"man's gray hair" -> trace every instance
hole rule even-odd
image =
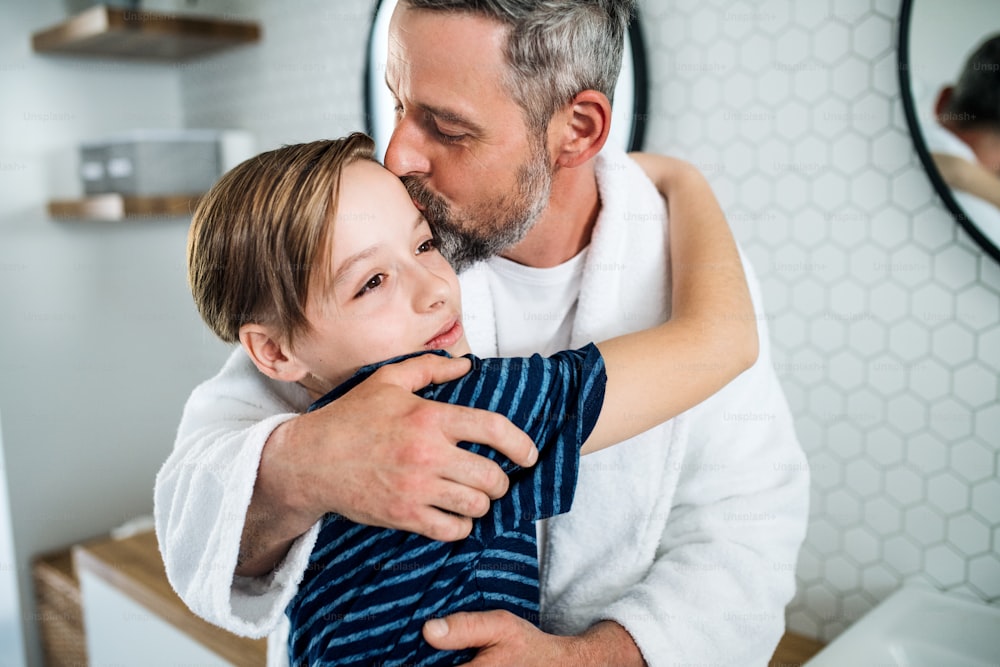
[[[621,66],[625,33],[634,10],[635,0],[400,0],[411,8],[434,11],[473,13],[498,21],[509,28],[505,56],[509,69],[508,86],[515,100],[524,110],[529,128],[539,131],[546,129],[553,114],[580,92],[590,89],[604,93],[611,101]]]

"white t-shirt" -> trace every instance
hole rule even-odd
[[[555,267],[539,268],[522,265],[501,257],[487,259],[489,282],[494,301],[497,329],[498,355],[502,357],[527,356],[537,353],[547,356],[569,347],[587,252],[586,248],[574,257]],[[521,317],[511,317],[510,313],[522,313]]]

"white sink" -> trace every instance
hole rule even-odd
[[[840,667],[870,665],[884,667],[1000,667],[1000,608],[947,595],[936,591],[907,587],[895,592],[849,628],[802,667]]]

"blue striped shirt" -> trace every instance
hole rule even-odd
[[[289,652],[291,665],[458,665],[473,659],[475,651],[437,651],[423,640],[420,629],[426,620],[461,611],[507,610],[538,625],[539,601],[535,521],[569,511],[575,491],[580,447],[595,426],[603,403],[606,380],[603,358],[592,343],[578,350],[561,352],[549,357],[479,359],[471,355],[472,371],[457,380],[424,388],[417,394],[433,400],[487,409],[505,415],[531,437],[539,449],[539,459],[534,467],[523,470],[487,446],[460,442],[463,448],[497,461],[510,477],[509,493],[493,503],[489,514],[475,521],[469,538],[454,542],[439,542],[411,533],[356,524],[336,514],[325,516],[298,593],[285,610],[290,619]],[[383,364],[368,366],[310,407],[316,410],[346,393]]]

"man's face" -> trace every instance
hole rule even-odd
[[[441,249],[458,270],[519,243],[548,203],[552,168],[544,136],[530,136],[521,108],[509,96],[503,78],[507,69],[502,55],[507,32],[501,24],[475,15],[414,10],[399,3],[390,25],[386,81],[397,103],[397,124],[385,154],[385,166],[400,177],[440,238]]]

